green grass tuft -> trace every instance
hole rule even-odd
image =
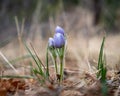
[[[104,47],[105,37],[103,37],[103,39],[100,50],[99,54],[98,65],[97,70],[98,68],[97,78],[101,80],[100,81],[102,85],[102,90],[103,96],[107,96],[107,92],[106,79],[107,68],[106,67],[106,60],[104,52]]]

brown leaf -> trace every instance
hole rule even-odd
[[[7,91],[5,87],[0,87],[0,96],[6,96],[7,95]]]

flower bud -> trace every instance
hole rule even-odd
[[[59,26],[57,26],[55,30],[56,33],[61,33],[63,36],[65,32],[64,33],[64,29]]]
[[[54,47],[54,39],[50,37],[48,41],[49,48],[50,47]]]
[[[54,38],[54,47],[59,48],[63,47],[65,44],[65,38],[61,33],[57,33],[55,34],[53,40]]]

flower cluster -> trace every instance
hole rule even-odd
[[[53,58],[53,64],[54,62],[56,72],[57,80],[59,80],[59,82],[62,82],[64,75],[63,77],[64,73],[63,75],[64,67],[64,62],[65,48],[66,41],[64,29],[60,28],[62,27],[57,26],[55,30],[55,33],[52,39],[50,36],[48,43],[48,47],[49,51],[51,54]],[[59,62],[58,60],[59,58]],[[59,66],[61,67],[58,67]]]
[[[60,28],[62,27],[57,26],[55,30],[55,34],[53,38],[50,37],[48,43],[50,48],[51,47],[58,48],[62,48],[65,44],[65,34],[64,29]]]

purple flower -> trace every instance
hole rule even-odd
[[[65,38],[61,33],[57,33],[55,34],[53,40],[54,38],[54,47],[59,48],[63,47],[65,44]]]
[[[50,37],[48,41],[49,48],[50,47],[54,47],[54,39]]]
[[[57,26],[55,30],[56,33],[55,34],[53,38],[49,38],[49,39],[48,43],[49,47],[60,48],[64,46],[66,42],[64,34],[64,29],[60,28],[62,27]]]
[[[63,36],[65,32],[64,33],[64,29],[59,26],[57,26],[55,30],[56,33],[61,33]]]

